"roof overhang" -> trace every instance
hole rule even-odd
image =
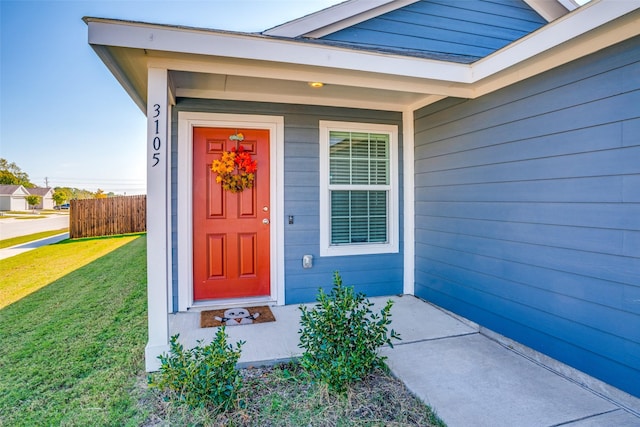
[[[95,18],[84,18],[89,28],[89,43],[143,112],[146,108],[147,72],[149,67],[166,68],[170,73],[171,89],[173,96],[355,107],[399,111],[415,109],[445,97],[475,98],[640,34],[640,4],[631,1],[595,0],[473,64],[464,64],[339,47],[263,35],[219,31]],[[314,81],[326,83],[322,89],[312,89],[307,83]]]
[[[415,3],[420,0],[349,0],[320,11],[280,25],[267,30],[263,34],[271,36],[294,38],[298,37],[319,38],[403,7]],[[548,22],[560,18],[578,7],[574,0],[523,0]]]

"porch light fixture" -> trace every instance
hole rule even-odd
[[[313,88],[322,88],[324,85],[324,83],[320,82],[309,82],[308,85]]]

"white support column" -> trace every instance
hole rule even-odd
[[[148,334],[149,338],[145,351],[146,371],[153,371],[158,369],[160,365],[157,356],[168,350],[169,336],[168,316],[167,312],[168,300],[170,246],[167,236],[169,223],[168,173],[169,151],[168,136],[169,108],[168,73],[166,69],[148,68],[147,129],[147,273],[148,313]]]
[[[414,111],[410,109],[403,112],[403,160],[404,216],[404,285],[403,294],[415,295],[415,156],[414,125]]]

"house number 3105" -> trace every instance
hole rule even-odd
[[[155,136],[152,142],[153,151],[152,157],[153,161],[152,168],[158,165],[160,161],[160,153],[159,151],[161,147],[161,139],[159,135],[159,117],[161,112],[160,110],[161,106],[158,104],[154,104],[154,109],[155,115],[153,116],[155,125]]]

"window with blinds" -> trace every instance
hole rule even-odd
[[[326,218],[321,218],[321,225],[326,224],[322,233],[321,244],[326,250],[321,255],[388,252],[390,246],[394,244],[394,236],[392,224],[397,197],[392,176],[393,170],[393,141],[397,131],[395,126],[331,122],[321,122],[321,183],[324,187],[321,191],[321,210],[326,214]]]
[[[389,190],[389,134],[331,131],[329,135],[329,185],[331,210],[331,245],[344,244],[387,243],[387,203]]]

